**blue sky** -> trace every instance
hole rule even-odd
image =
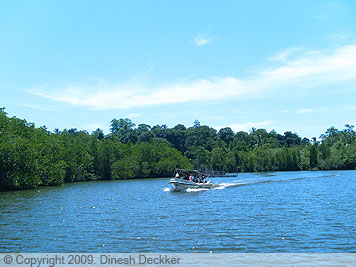
[[[99,127],[108,134],[112,118],[129,118],[136,124],[145,123],[152,126],[166,124],[171,128],[180,123],[191,127],[196,118],[203,124],[217,128],[230,126],[234,131],[248,131],[253,127],[276,131],[282,133],[289,130],[303,137],[317,137],[332,125],[341,130],[346,123],[356,125],[356,1],[301,0],[297,1],[270,0],[232,1],[89,1],[44,1],[32,1],[2,0],[0,4],[0,106],[5,107],[9,115],[23,118],[39,126],[46,125],[49,130],[71,128],[92,131]]]

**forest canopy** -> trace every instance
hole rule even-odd
[[[51,132],[44,127],[36,128],[34,124],[15,117],[8,117],[3,107],[0,111],[0,190],[8,190],[37,187],[43,185],[58,185],[68,182],[78,181],[159,177],[170,177],[176,167],[238,172],[279,171],[351,169],[356,169],[356,133],[353,125],[345,125],[345,129],[341,130],[331,127],[317,139],[302,138],[295,133],[288,131],[282,135],[273,130],[268,132],[264,129],[252,129],[248,132],[234,132],[229,127],[223,128],[218,131],[206,125],[202,125],[196,120],[193,126],[189,127],[179,124],[172,128],[162,125],[151,126],[146,124],[135,125],[130,119],[112,119],[110,133],[106,135],[100,128],[90,133],[73,129],[55,130]]]

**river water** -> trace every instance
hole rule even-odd
[[[317,171],[313,172],[290,172],[246,173],[227,178],[212,178],[213,182],[221,185],[217,188],[209,190],[195,190],[188,192],[172,192],[169,188],[168,179],[158,179],[88,182],[73,183],[54,187],[44,187],[39,189],[0,193],[0,252],[126,252],[130,253],[169,252],[182,252],[275,253],[286,252],[309,253],[343,253],[356,252],[356,171]]]

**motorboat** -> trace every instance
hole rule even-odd
[[[200,173],[200,172],[196,170],[177,169],[176,168],[174,177],[169,180],[169,182],[172,186],[175,191],[184,191],[188,189],[210,189],[215,186],[211,181],[212,180],[208,180],[209,175],[208,174]]]

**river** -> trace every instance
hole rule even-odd
[[[212,182],[220,184],[216,189],[185,192],[172,192],[169,188],[168,179],[151,179],[116,181],[79,182],[52,187],[43,187],[36,189],[0,193],[0,252],[126,252],[130,253],[169,252],[182,252],[275,253],[286,252],[309,253],[343,253],[356,252],[356,171],[307,171],[295,172],[243,173],[236,177],[222,178],[212,178]]]

